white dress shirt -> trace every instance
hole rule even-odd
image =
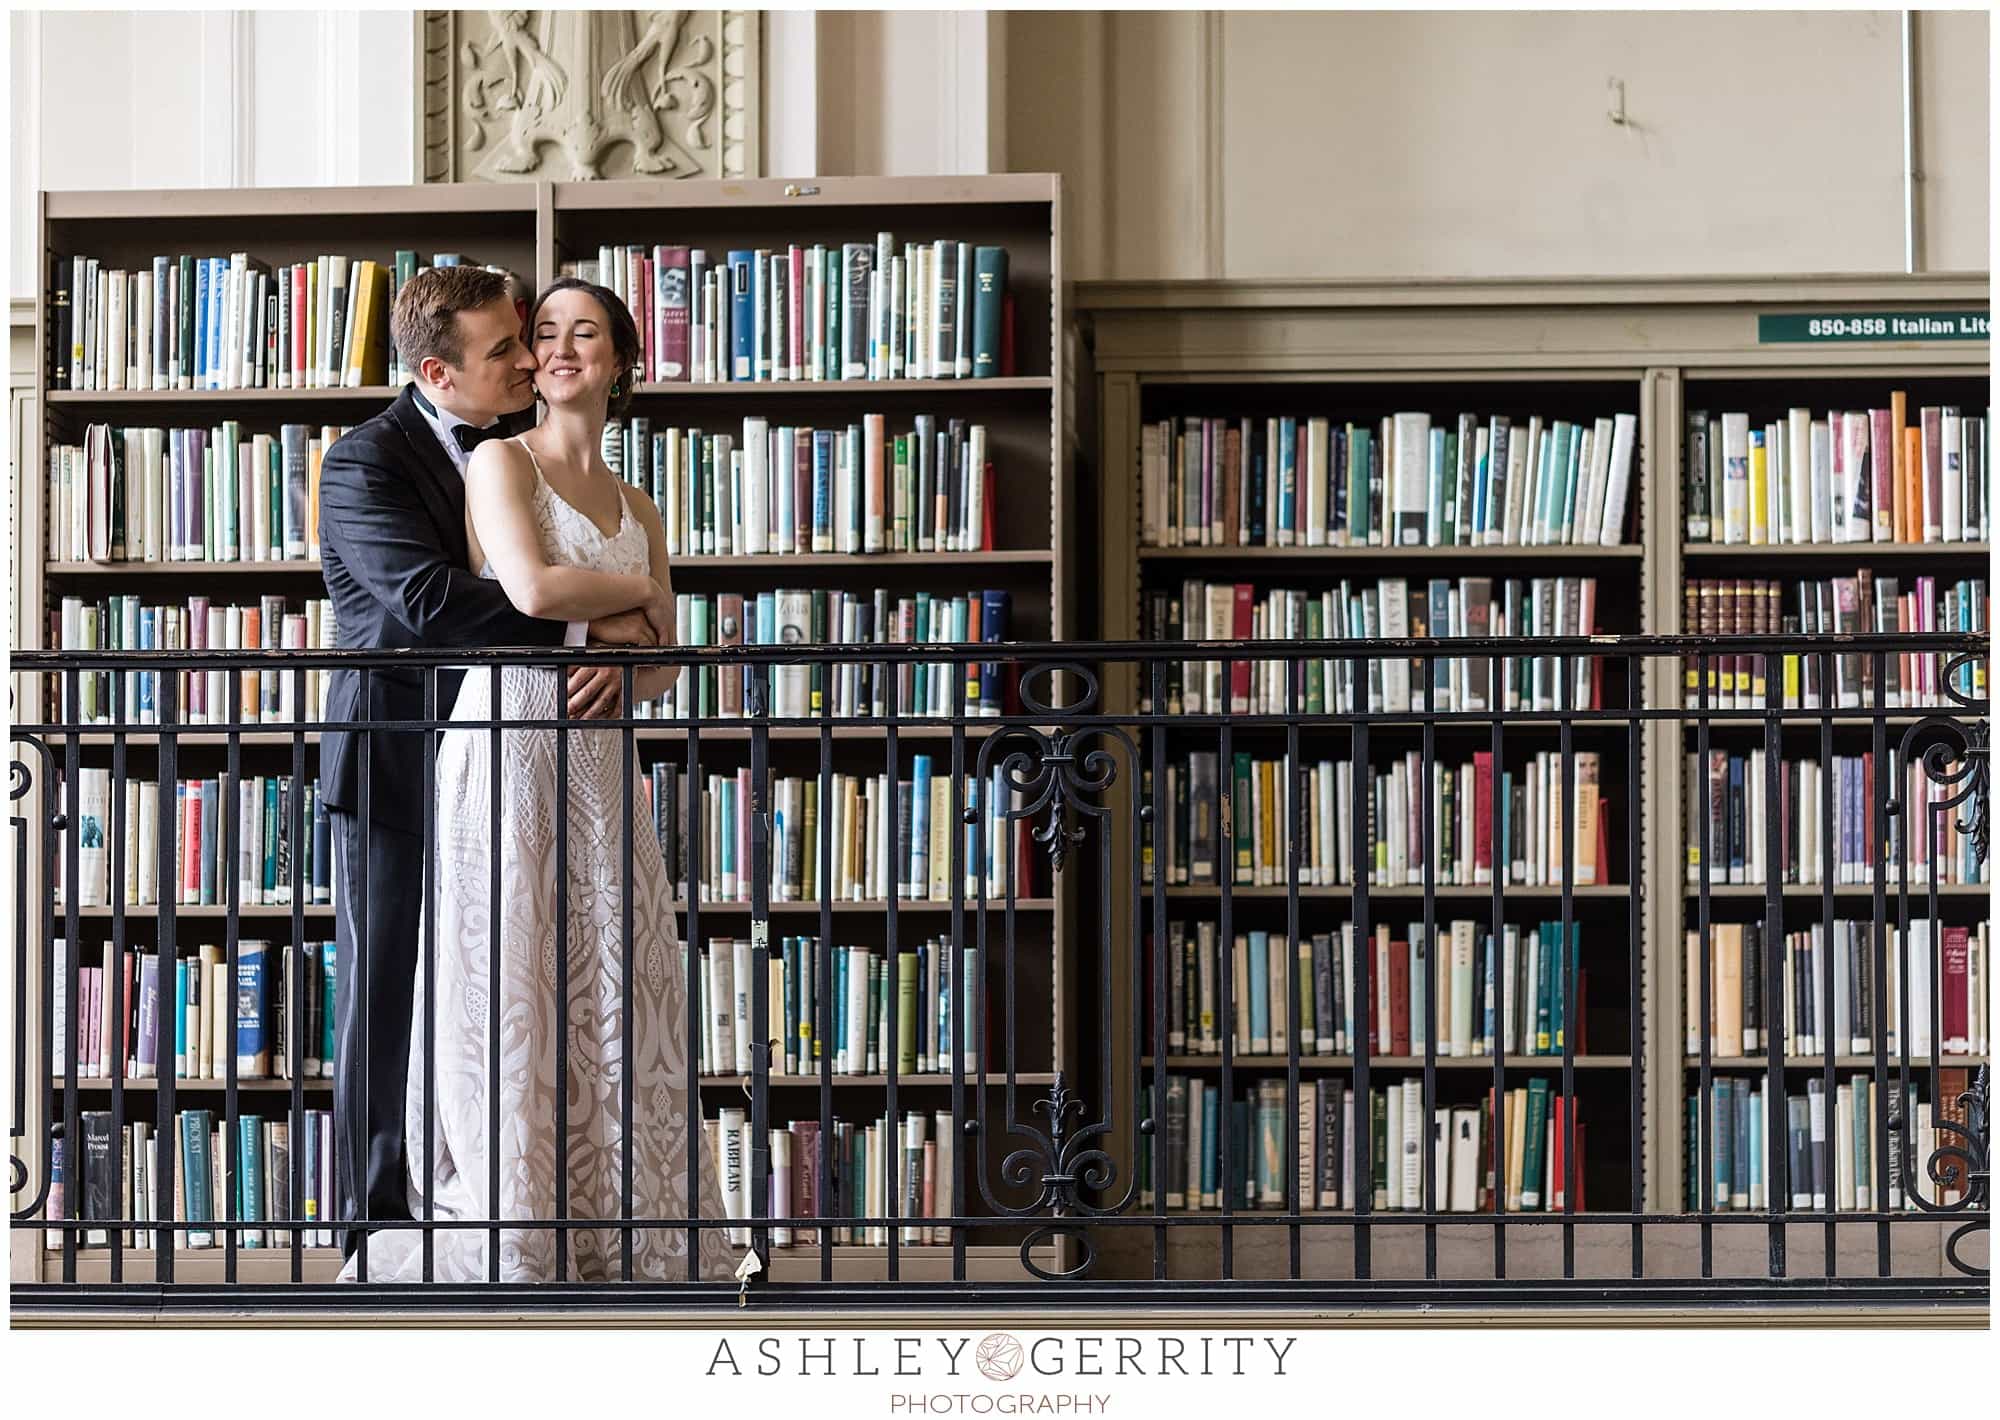
[[[462,479],[465,475],[471,454],[460,445],[453,431],[460,426],[472,427],[470,423],[449,410],[435,404],[428,396],[414,402]],[[568,646],[583,646],[587,640],[587,622],[573,621],[567,623],[563,645]],[[499,422],[497,418],[479,428],[491,427]]]

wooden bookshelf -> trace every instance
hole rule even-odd
[[[1144,591],[1189,579],[1250,581],[1259,589],[1405,576],[1576,574],[1598,577],[1599,632],[1677,632],[1683,576],[1822,576],[1880,559],[1908,570],[1983,576],[1988,543],[1712,546],[1684,540],[1681,478],[1683,430],[1688,409],[1863,408],[1885,404],[1888,389],[1909,388],[1911,401],[1984,407],[1990,348],[1983,342],[1759,345],[1758,311],[1985,309],[1989,282],[1985,276],[1390,281],[1230,280],[1083,283],[1076,293],[1098,417],[1099,634],[1112,641],[1142,636]],[[1184,415],[1373,417],[1402,408],[1439,415],[1637,413],[1639,428],[1626,544],[1619,546],[1316,547],[1146,546],[1140,529],[1141,433],[1150,421]],[[1638,896],[1645,1094],[1639,1119],[1621,1123],[1632,1057],[1619,1053],[1622,1028],[1576,1062],[1588,1128],[1587,1191],[1591,1208],[1626,1207],[1635,1181],[1649,1211],[1680,1207],[1682,1084],[1681,950],[1683,915],[1694,911],[1681,857],[1682,729],[1668,720],[1641,730],[1642,835],[1639,882],[1572,892],[1589,967],[1593,938],[1621,962],[1628,948],[1621,905]],[[1232,886],[1236,926],[1282,926],[1286,888]],[[1219,917],[1220,886],[1168,887],[1169,920]],[[1679,665],[1646,665],[1641,684],[1646,706],[1678,705]],[[1506,887],[1509,921],[1547,916],[1555,889]],[[1716,887],[1717,917],[1762,911],[1763,886]],[[1108,666],[1105,681],[1114,707],[1136,708],[1140,681],[1133,667]],[[1764,716],[1740,710],[1718,714],[1712,727],[1761,744]],[[1941,888],[1952,921],[1983,911],[1986,887]],[[1589,995],[1593,1038],[1628,984],[1620,976]],[[1144,1029],[1136,1003],[1113,1000],[1108,1017],[1115,1042]],[[1492,889],[1439,887],[1438,902],[1477,911]],[[1560,1057],[1509,1057],[1509,1081],[1560,1067]],[[1214,1267],[1214,1234],[1200,1245],[1167,1231],[1194,1267]],[[1143,940],[1116,893],[1114,940],[1126,951]],[[1320,914],[1353,890],[1301,887],[1297,897]],[[1394,920],[1421,889],[1370,887]],[[1239,726],[1235,744],[1268,758],[1283,741]],[[1820,712],[1786,711],[1785,735],[1818,735]],[[1215,1074],[1218,1056],[1169,1055],[1167,1067]],[[1784,886],[1787,914],[1823,897],[1822,888]],[[1329,727],[1301,731],[1321,747],[1346,740],[1342,722],[1329,714]],[[1851,711],[1834,719],[1844,746],[1872,721]],[[1873,888],[1840,884],[1835,899],[1865,912]],[[1236,1057],[1251,1079],[1285,1069],[1284,1060]],[[1655,1231],[1647,1242],[1648,1269],[1681,1245]],[[1175,747],[1215,737],[1207,723],[1173,730]],[[1560,1258],[1524,1256],[1519,1267],[1509,1275],[1543,1275]],[[1614,824],[1628,810],[1622,772],[1610,787]],[[1301,1071],[1347,1070],[1340,1058],[1305,1056]],[[1443,1079],[1492,1060],[1438,1060]],[[1509,746],[1554,730],[1509,726]],[[1375,1056],[1373,1064],[1409,1071],[1423,1060]],[[1150,1106],[1121,1097],[1121,1118],[1142,1118]],[[1149,1250],[1133,1247],[1131,1265],[1150,1268]],[[1943,387],[1957,399],[1919,398],[1919,391]],[[1605,732],[1578,727],[1577,748]],[[1455,742],[1439,727],[1440,757]]]
[[[396,249],[463,252],[466,260],[503,266],[538,287],[574,257],[595,257],[600,244],[674,242],[710,249],[872,240],[881,228],[907,239],[947,237],[1008,248],[1017,370],[1000,378],[640,384],[632,416],[719,428],[759,413],[824,424],[885,412],[894,425],[920,412],[985,424],[997,481],[996,548],[987,552],[681,557],[673,565],[683,590],[705,594],[773,585],[940,591],[1004,587],[1013,599],[1009,640],[1060,641],[1070,636],[1070,494],[1060,180],[1053,175],[1011,174],[997,177],[821,180],[476,184],[406,187],[43,193],[36,214],[45,277],[59,258],[81,253],[133,270],[160,254],[249,252],[274,267],[329,251],[391,262]],[[91,423],[178,427],[238,419],[246,437],[291,421],[358,423],[391,402],[401,387],[170,391],[52,389],[48,347],[53,282],[37,294],[39,424],[28,463],[46,471],[50,444],[76,441]],[[170,603],[198,592],[229,601],[322,595],[318,561],[94,562],[48,556],[46,476],[22,480],[16,519],[22,606],[45,609],[65,594],[96,598],[131,589]],[[1075,971],[1067,959],[1071,885],[1058,875],[1048,890],[1016,900],[1013,972],[1029,1005],[1015,1013],[1015,1082],[1040,1094],[1071,1061]],[[887,721],[860,719],[829,728],[791,725],[771,730],[775,772],[799,772],[830,741],[837,772],[881,773]],[[699,736],[705,765],[720,770],[748,763],[749,725],[661,723],[632,731],[642,760],[682,762],[690,735]],[[134,725],[117,735],[106,725],[76,736],[86,764],[104,765],[121,738],[139,776],[149,774],[162,738],[158,727]],[[245,930],[288,939],[294,911],[321,937],[332,932],[330,905],[239,907]],[[294,731],[265,723],[237,733],[248,771],[288,772]],[[220,773],[231,734],[216,725],[175,732],[183,775]],[[887,903],[843,900],[831,905],[838,940],[886,945]],[[901,948],[948,929],[950,903],[897,900]],[[914,753],[940,754],[955,737],[951,727],[910,716],[894,721],[905,772]],[[774,1077],[771,1121],[817,1116],[816,1077]],[[1022,1277],[1017,1249],[976,1238],[968,1253],[971,1277]],[[834,1075],[834,1087],[867,1115],[883,1110],[886,1075]],[[901,1075],[907,1107],[935,1109],[950,1075]],[[699,916],[726,935],[746,930],[748,903],[702,902]],[[225,906],[176,906],[183,936],[220,933]],[[816,932],[818,903],[773,902],[771,915],[789,932]],[[987,904],[988,989],[1005,985],[998,902]],[[880,1249],[838,1249],[837,1276],[881,1265]],[[123,913],[132,940],[150,941],[159,908],[145,905]],[[903,1249],[905,1275],[935,1271],[938,1249]],[[42,647],[48,622],[40,613],[22,618],[18,646]],[[157,1082],[128,1081],[134,1107],[150,1113]],[[16,678],[17,705],[43,705],[42,689]],[[89,907],[79,916],[108,935],[112,909]],[[740,1076],[706,1076],[703,1089],[740,1090]],[[40,1170],[39,1121],[30,1121],[30,1170]],[[184,1263],[180,1276],[220,1262],[220,1250]],[[973,723],[963,733],[976,746],[999,727]],[[140,1252],[128,1252],[128,1277],[151,1273]],[[110,1081],[88,1081],[92,1101],[108,1099]],[[990,1028],[1003,1032],[1008,1020],[996,996]],[[779,1272],[798,1271],[800,1252],[780,1256]],[[179,1081],[179,1090],[214,1090],[220,1082]],[[264,1099],[277,1082],[239,1082]],[[311,773],[319,734],[303,733]],[[307,1081],[322,1105],[329,1081]],[[251,1269],[289,1266],[265,1255]],[[968,1167],[967,1199],[980,1197]]]

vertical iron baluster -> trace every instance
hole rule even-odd
[[[1224,659],[1219,682],[1223,704],[1211,708],[1218,712],[1218,813],[1215,868],[1220,887],[1220,921],[1217,944],[1225,962],[1233,963],[1234,822],[1239,808],[1234,797],[1232,722],[1229,713],[1233,666]],[[1248,1003],[1235,1002],[1231,988],[1233,970],[1219,971],[1221,989],[1222,1053],[1218,1090],[1220,1105],[1219,1125],[1229,1119],[1237,1010],[1248,1012]],[[1233,1279],[1233,1198],[1238,1177],[1232,1170],[1238,1164],[1232,1157],[1230,1129],[1218,1127],[1221,1228],[1221,1278]],[[1198,1123],[1190,1117],[1185,1155],[1195,1187],[1188,1189],[1187,1205],[1191,1212],[1201,1210],[1202,1145]],[[1249,1113],[1252,1138],[1262,1137],[1254,1093]],[[1254,1209],[1260,1200],[1246,1195],[1245,1204]]]
[[[884,816],[888,871],[885,886],[886,943],[883,988],[886,1023],[878,1051],[886,1084],[883,1150],[886,1217],[900,1217],[907,1189],[904,1173],[907,1165],[903,1122],[898,1112],[899,978],[898,900],[904,887],[897,849],[900,843],[900,792],[897,727],[898,697],[888,697],[884,739],[887,801]],[[900,1279],[901,1230],[891,1224],[885,1231],[887,1279],[893,1282]]]
[[[64,745],[64,872],[63,895],[65,919],[64,987],[65,1023],[63,1086],[65,1200],[62,1236],[62,1281],[72,1285],[76,1279],[76,1253],[80,1240],[75,1222],[82,1217],[87,1196],[84,1142],[81,1133],[78,1081],[79,1045],[84,1036],[82,1025],[80,912],[82,819],[80,788],[80,727],[84,723],[79,674],[74,668],[66,673],[68,713]]]
[[[620,1083],[620,1216],[625,1225],[620,1228],[621,1279],[632,1281],[634,1239],[629,1220],[633,1217],[633,1149],[632,1138],[634,1097],[633,1002],[634,920],[632,891],[634,854],[632,827],[635,797],[636,742],[630,713],[635,686],[634,666],[628,663],[620,667],[621,682],[619,735],[621,766],[620,846],[621,850],[621,955],[620,978],[621,1008]]]
[[[1793,1181],[1788,1172],[1785,1079],[1784,1072],[1787,1018],[1784,998],[1782,884],[1782,796],[1779,771],[1782,756],[1779,678],[1766,675],[1764,717],[1764,861],[1765,913],[1762,996],[1768,1007],[1762,1040],[1766,1048],[1766,1197],[1769,1276],[1776,1278],[1786,1275],[1786,1215]],[[1795,989],[1803,1001],[1807,987],[1802,980]]]
[[[1711,681],[1716,663],[1705,651],[1697,657],[1697,700],[1696,738],[1697,788],[1701,805],[1701,840],[1698,858],[1697,945],[1699,1011],[1697,1037],[1699,1067],[1697,1111],[1699,1170],[1700,1274],[1703,1279],[1713,1277],[1713,1212],[1728,1200],[1717,1196],[1715,1169],[1715,1130],[1712,1068],[1715,1022],[1711,879],[1716,855],[1717,809],[1709,789]]]
[[[1373,948],[1369,924],[1370,884],[1374,855],[1369,813],[1372,794],[1369,766],[1370,713],[1368,661],[1357,655],[1353,660],[1353,708],[1350,731],[1351,782],[1350,809],[1353,854],[1354,970],[1353,1014],[1355,1029],[1351,1047],[1354,1053],[1355,1109],[1351,1130],[1354,1142],[1354,1272],[1359,1281],[1371,1277],[1372,1149],[1370,1068],[1377,1011],[1371,972]]]
[[[556,682],[555,789],[554,818],[555,848],[554,878],[556,883],[554,940],[555,992],[555,1169],[553,1210],[557,1222],[554,1230],[555,1276],[558,1281],[568,1281],[570,1240],[567,1222],[571,1215],[567,1173],[569,1157],[567,1096],[571,1042],[570,1007],[570,979],[571,971],[569,882],[569,748],[567,667],[554,670]],[[426,1015],[426,1099],[430,1086],[430,1012]],[[432,1132],[426,1127],[427,1177]],[[698,1141],[698,1134],[690,1130],[690,1143]],[[593,1235],[593,1243],[601,1244],[601,1235]],[[425,1206],[429,1217],[428,1188]],[[427,977],[426,1001],[430,999]]]
[[[769,937],[771,836],[770,832],[768,664],[745,666],[745,711],[750,720],[750,803],[745,806],[749,814],[751,889],[751,950],[750,1021],[756,1026],[751,1042],[752,1095],[748,1145],[750,1214],[753,1218],[766,1219],[773,1212],[769,1195],[769,1131],[768,1098],[770,1064]],[[772,1232],[766,1223],[752,1230],[752,1246],[760,1259],[768,1258]]]
[[[1559,751],[1559,799],[1563,838],[1560,849],[1560,913],[1557,973],[1562,1009],[1554,1025],[1561,1036],[1564,1169],[1566,1189],[1564,1213],[1573,1215],[1575,1138],[1574,1047],[1576,1036],[1576,956],[1574,914],[1575,869],[1580,837],[1576,816],[1574,721],[1582,696],[1575,683],[1579,664],[1566,658],[1558,662],[1557,693]],[[1563,1278],[1574,1278],[1575,1224],[1566,1217],[1562,1226]],[[1556,1182],[1548,1160],[1544,1160],[1543,1209],[1551,1212]]]
[[[178,676],[162,675],[159,686],[159,785],[164,794],[156,820],[156,878],[158,970],[163,984],[172,978],[177,958],[178,857],[175,830],[166,822],[167,806],[178,771]],[[155,1132],[155,1199],[152,1213],[159,1226],[154,1230],[156,1278],[162,1285],[173,1281],[177,1238],[174,1185],[178,1132],[175,1117],[179,1020],[176,1012],[162,1007],[161,1044],[156,1047],[157,1109]],[[75,896],[66,898],[73,912]]]
[[[682,885],[687,921],[685,951],[688,975],[688,1057],[694,1063],[700,1055],[706,1033],[697,1009],[713,1016],[720,1004],[706,998],[712,977],[703,969],[700,930],[700,905],[707,887],[703,855],[703,831],[706,821],[700,763],[700,683],[704,669],[698,662],[685,667],[682,678],[687,709],[686,774],[682,789],[687,829],[682,847],[686,862]],[[694,1224],[701,1195],[699,1160],[707,1138],[706,1115],[701,1105],[695,1066],[691,1065],[685,1088],[684,1108],[689,1122],[690,1147],[687,1152],[686,1181],[691,1217],[687,1233],[687,1279],[694,1282],[699,1276],[699,1230]],[[714,1166],[719,1172],[724,1166],[721,1135],[717,1128]],[[714,1059],[697,1062],[709,1073],[721,1072],[725,1062]]]
[[[1628,958],[1627,1040],[1628,1060],[1628,1126],[1629,1210],[1635,1217],[1643,1211],[1643,1116],[1645,1043],[1641,895],[1645,879],[1642,864],[1643,823],[1641,784],[1642,740],[1640,712],[1644,688],[1640,660],[1629,652],[1624,659],[1625,695],[1628,711],[1626,743],[1627,779],[1627,826],[1626,883]],[[1630,1229],[1631,1276],[1644,1278],[1644,1225],[1635,1222]],[[1682,872],[1676,871],[1676,879],[1661,890],[1680,893]],[[1679,720],[1672,722],[1678,740]]]
[[[306,836],[310,826],[306,817],[305,729],[295,724],[291,741],[292,792],[289,815],[291,836],[290,937],[293,988],[288,993],[287,1067],[289,1083],[289,1213],[295,1224],[289,1229],[290,1279],[295,1285],[303,1281],[304,1203],[305,1112],[303,1071],[306,1010],[304,996],[309,979],[305,955],[305,904],[310,889],[304,874]],[[305,721],[321,721],[318,705],[307,705],[306,670],[293,669],[294,702]],[[431,769],[429,754],[425,756],[427,785]],[[430,1233],[423,1234],[428,1249]],[[429,1177],[427,1156],[425,1179]]]
[[[239,988],[241,812],[240,722],[242,715],[242,669],[233,667],[227,674],[226,768],[218,805],[223,818],[218,836],[217,873],[225,907],[225,985],[216,1005],[224,1014],[225,1123],[221,1152],[225,1165],[227,1199],[217,1200],[225,1222],[225,1283],[236,1283],[242,1171],[247,1162],[240,1147],[235,994]]]
[[[1436,930],[1436,848],[1432,806],[1434,801],[1436,721],[1436,676],[1433,658],[1422,657],[1420,679],[1424,694],[1424,710],[1421,721],[1421,773],[1416,789],[1423,896],[1424,970],[1422,988],[1424,1030],[1423,1089],[1422,1206],[1425,1214],[1436,1214],[1442,1206],[1435,1189],[1435,1129],[1432,1123],[1437,1106],[1437,1063],[1438,1018],[1435,985],[1440,947]],[[1431,1281],[1437,1276],[1437,1226],[1428,1219],[1424,1226],[1424,1277]],[[1412,943],[1412,963],[1418,960]]]
[[[1833,1218],[1838,1206],[1833,1149],[1837,1133],[1836,1034],[1849,1035],[1848,1021],[1822,1020],[1822,1090],[1829,1123],[1822,1141],[1822,1167],[1828,1183],[1824,1243],[1824,1276],[1831,1278],[1837,1275],[1837,1226]],[[1837,932],[1834,891],[1835,869],[1832,856],[1834,819],[1832,794],[1820,793],[1820,865],[1822,942],[1821,959],[1822,1001],[1826,1018],[1832,1015],[1834,999],[1834,961]],[[1834,759],[1833,708],[1822,704],[1820,722],[1820,762],[1825,783],[1830,781]],[[1822,653],[1820,685],[1834,686],[1832,653]],[[1877,680],[1875,713],[1883,713],[1884,686]],[[1800,656],[1801,680],[1806,659]],[[1857,1132],[1864,1127],[1858,1117],[1855,1122]]]
[[[1495,1279],[1506,1278],[1506,1218],[1508,1177],[1505,1074],[1508,1049],[1507,1010],[1508,973],[1504,968],[1506,872],[1502,871],[1501,851],[1496,847],[1491,896],[1488,959],[1495,988],[1492,1024],[1487,1033],[1487,1043],[1493,1059],[1490,1160],[1493,1172],[1492,1201],[1496,1223],[1493,1233]],[[1503,767],[1503,721],[1500,706],[1495,706],[1489,722],[1489,747],[1496,787]],[[1527,662],[1521,662],[1520,699],[1533,707],[1532,684]],[[1534,1024],[1529,1015],[1533,1003],[1524,1000],[1520,1004],[1523,1042],[1526,1046]],[[1488,664],[1489,684],[1501,684],[1504,675],[1502,657],[1492,656]],[[1524,933],[1520,951],[1528,950]]]
[[[113,1180],[127,1178],[125,1152],[127,1131],[124,1109],[124,1083],[136,1053],[136,1035],[128,1043],[125,1027],[128,1012],[125,988],[127,949],[125,910],[125,794],[127,775],[127,744],[124,726],[130,713],[123,696],[127,677],[114,675],[112,679],[112,763],[108,813],[109,901],[112,918],[113,969],[108,987],[112,1004],[113,1039],[106,1046],[110,1053],[111,1149],[108,1174]],[[122,1282],[126,1229],[109,1229],[111,1282]],[[121,1191],[119,1209],[121,1220],[137,1195]],[[129,1177],[138,1179],[140,1158],[132,1158]],[[134,969],[133,990],[140,988],[139,973]],[[17,882],[17,892],[26,886]]]
[[[1299,682],[1304,671],[1301,662],[1284,657],[1276,663],[1284,669],[1286,685],[1286,771],[1280,781],[1287,787],[1285,809],[1288,841],[1286,955],[1288,1051],[1287,1060],[1287,1152],[1286,1190],[1294,1223],[1289,1228],[1289,1275],[1294,1281],[1302,1276],[1302,1233],[1297,1220],[1308,1204],[1299,1187],[1300,1156],[1304,1144],[1298,1125],[1300,1082],[1301,1023],[1300,992],[1307,987],[1309,972],[1300,971],[1299,887],[1303,784],[1299,730]],[[1320,1119],[1315,1099],[1315,1125]]]
[[[964,926],[965,832],[965,715],[966,676],[952,677],[951,812],[949,823],[950,899],[950,934],[943,946],[944,961],[937,966],[953,1013],[953,1024],[940,1032],[950,1040],[951,1098],[951,1128],[962,1138],[965,1119],[963,1060],[958,1007],[960,993],[956,975]],[[964,1151],[955,1137],[951,1151],[953,1162],[950,1211],[954,1219],[965,1215]],[[952,1241],[952,1280],[965,1281],[966,1229],[954,1222],[949,1230]]]
[[[1873,1156],[1876,1179],[1873,1201],[1881,1217],[1876,1230],[1878,1276],[1891,1276],[1892,1262],[1891,1235],[1889,1222],[1891,1174],[1889,1165],[1888,1030],[1887,846],[1889,833],[1889,802],[1894,790],[1886,770],[1888,760],[1886,708],[1878,702],[1871,714],[1872,761],[1876,767],[1876,789],[1871,807],[1872,831],[1870,875],[1872,962],[1875,974],[1873,1035],[1874,1079],[1871,1092],[1875,1114]],[[1872,667],[1877,685],[1885,683],[1886,653],[1872,652]],[[1898,1076],[1897,1089],[1903,1093],[1906,1074]],[[1897,1118],[1904,1111],[1899,1100]]]
[[[487,1029],[488,1059],[487,1097],[488,1281],[500,1281],[501,1233],[500,1226],[500,1093],[501,1083],[500,1024],[505,1012],[502,977],[503,941],[506,919],[502,880],[502,819],[503,733],[501,728],[506,700],[506,668],[497,665],[489,668],[489,804],[488,815],[489,847],[488,916],[489,928]]]
[[[356,822],[360,834],[359,851],[352,866],[356,870],[357,900],[362,906],[357,916],[358,936],[354,958],[362,1060],[372,1060],[369,1002],[371,920],[368,864],[373,842],[371,807],[373,724],[362,724]],[[365,1283],[368,1279],[369,1204],[368,1161],[372,1153],[369,1070],[365,1066],[360,1070],[362,1139],[346,1143],[351,1159],[359,1149],[358,1166],[352,1169],[352,1184],[358,1193],[359,1238],[356,1249],[356,1280]],[[358,670],[359,690],[356,702],[370,721],[372,668],[364,664]],[[496,741],[494,784],[496,822],[498,781]],[[496,909],[492,919],[497,923],[499,915]],[[494,948],[497,960],[497,930]]]
[[[1153,848],[1152,907],[1154,972],[1152,1057],[1154,1064],[1152,1081],[1153,1099],[1148,1121],[1153,1151],[1152,1176],[1155,1214],[1153,1273],[1156,1280],[1168,1277],[1168,1231],[1162,1220],[1166,1217],[1169,1154],[1167,1144],[1168,990],[1166,881],[1169,843],[1175,826],[1167,812],[1166,785],[1164,660],[1156,658],[1150,662],[1151,708],[1147,726],[1151,743],[1152,773],[1151,827]],[[1178,961],[1171,969],[1181,970]]]
[[[833,1170],[835,1122],[832,1110],[832,1087],[835,1045],[833,1034],[835,1015],[832,994],[834,952],[832,923],[833,753],[832,716],[835,698],[835,661],[829,658],[822,663],[820,703],[818,708],[820,793],[815,824],[819,861],[816,885],[819,905],[814,1004],[817,1017],[814,1034],[819,1057],[819,1173],[821,1195],[818,1203],[821,1282],[832,1281],[833,1228],[829,1221],[836,1206],[845,1214],[851,1201],[844,1196],[846,1180]],[[954,958],[958,950],[956,937],[951,947]]]

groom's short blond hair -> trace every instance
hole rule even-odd
[[[465,348],[455,319],[461,311],[474,310],[512,297],[512,284],[508,275],[484,267],[460,265],[428,268],[417,273],[398,293],[391,316],[391,335],[406,367],[415,371],[425,358],[435,356],[454,368],[462,366]]]

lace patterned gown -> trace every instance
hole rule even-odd
[[[575,1220],[620,1218],[624,910],[622,734],[614,729],[570,732],[568,753],[568,920],[560,954],[556,934],[556,731],[502,731],[498,841],[499,1004],[492,995],[493,881],[491,730],[444,731],[437,760],[437,873],[434,1163],[424,1178],[423,1027],[425,996],[421,959],[416,984],[405,1129],[411,1214],[421,1220],[427,1193],[436,1219],[546,1220],[557,1216],[557,1051],[567,1040],[567,1215]],[[669,882],[635,763],[632,837],[632,1213],[637,1218],[687,1218],[689,1141],[705,1139],[684,1110],[688,1063],[686,979]],[[648,571],[648,538],[628,506],[610,537],[552,490],[536,468],[535,501],[544,554],[552,561],[626,575]],[[557,1279],[553,1230],[502,1226],[498,1275],[502,1282]],[[487,1227],[435,1229],[433,1277],[475,1282],[489,1277]],[[558,715],[559,673],[511,667],[501,672],[502,718],[552,719]],[[687,1278],[687,1229],[634,1228],[633,1277],[673,1281]],[[566,1281],[621,1277],[620,1233],[615,1228],[571,1231]],[[368,1237],[369,1281],[421,1280],[420,1233],[388,1230]],[[699,1231],[699,1278],[726,1280],[740,1255],[721,1228]],[[493,671],[469,671],[451,716],[454,721],[488,718]],[[713,1152],[703,1146],[699,1216],[724,1217]],[[495,1143],[489,1111],[490,1022],[499,1029],[499,1127]],[[568,1020],[558,1028],[556,974],[559,958],[568,970]],[[489,1200],[490,1160],[498,1155],[498,1206]]]

